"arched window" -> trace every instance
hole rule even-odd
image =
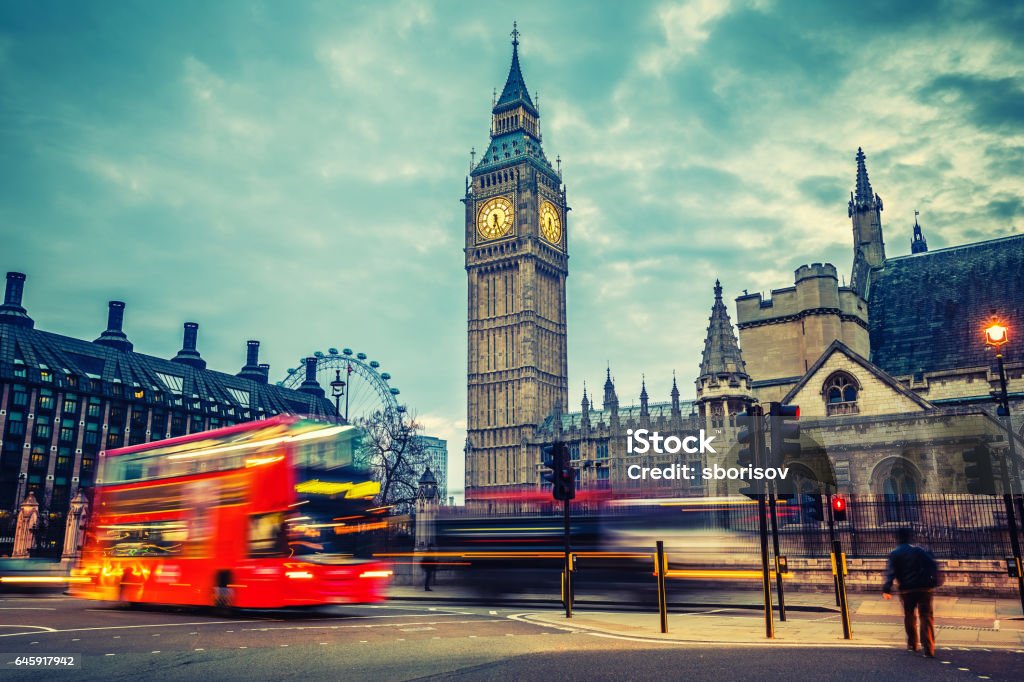
[[[857,402],[860,389],[858,384],[852,376],[845,372],[836,372],[827,379],[822,390],[824,400],[826,404],[826,412],[828,416],[836,415],[855,414],[859,412]]]
[[[873,475],[875,491],[882,494],[884,502],[884,521],[890,523],[913,523],[919,520],[918,494],[920,487],[920,475],[915,466],[901,456],[881,463]]]
[[[724,424],[724,413],[722,405],[713,405],[711,409],[711,424],[712,428],[723,428]]]

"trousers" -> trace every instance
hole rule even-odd
[[[933,656],[935,648],[933,601],[933,590],[924,589],[922,590],[912,590],[901,593],[901,597],[908,648],[916,650],[918,646],[920,634],[920,643],[926,655]]]

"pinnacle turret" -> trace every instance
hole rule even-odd
[[[868,176],[865,162],[866,158],[862,148],[859,147],[856,157],[857,167],[855,201],[860,204],[864,204],[869,202],[873,199],[874,195]]]
[[[913,229],[913,235],[911,245],[911,249],[914,254],[927,252],[928,250],[927,242],[925,238],[921,227],[918,222],[919,211],[915,210],[915,223]]]
[[[512,38],[513,52],[509,73],[504,87],[494,106],[494,113],[514,108],[520,105],[526,106],[536,115],[537,111],[525,83],[520,66],[518,54],[519,34],[516,22],[514,22],[514,28],[511,34]]]
[[[746,369],[730,319],[722,295],[723,290],[720,281],[716,280],[714,291],[715,298],[710,317],[700,369],[700,378],[710,378],[725,375],[739,375],[746,376]]]
[[[649,397],[646,388],[645,375],[642,379],[642,389],[640,395],[640,417],[649,417],[649,408],[648,410]]]

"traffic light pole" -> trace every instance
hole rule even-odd
[[[780,564],[780,547],[776,506],[775,483],[771,482],[769,492],[769,503],[773,551],[775,559],[776,581],[776,587],[778,594],[780,621],[785,623],[786,619],[785,600],[784,594],[782,568]]]
[[[564,530],[564,582],[563,586],[564,592],[564,601],[567,619],[572,619],[573,599],[572,582],[571,537],[570,508],[570,500],[566,499],[563,502]]]
[[[837,543],[834,516],[832,506],[832,497],[831,493],[826,492],[826,505],[830,543],[830,547],[834,547]],[[840,586],[837,575],[834,574],[834,586],[836,605],[841,607]]]
[[[763,486],[758,495],[758,508],[760,543],[762,570],[762,582],[765,616],[765,622],[766,638],[774,639],[774,628],[769,559],[766,497]],[[749,408],[748,415],[752,416],[751,425],[753,438],[751,445],[756,466],[763,467],[766,459],[765,454],[765,447],[763,409],[756,405]]]
[[[1008,443],[1008,450],[1001,467],[1001,475],[1004,493],[1004,504],[1006,509],[1008,529],[1010,535],[1012,552],[1016,569],[1018,589],[1022,609],[1024,613],[1024,568],[1014,505],[1014,490],[1012,486],[1013,478],[1020,487],[1021,480],[1016,458],[1015,439],[1010,416],[1005,369],[1002,353],[997,353],[998,366],[1001,390],[1000,394],[1001,412],[1000,416],[1006,431]],[[1011,479],[1010,469],[1012,465],[1014,474]]]
[[[852,639],[852,628],[846,591],[844,571],[845,565],[841,543],[836,537],[834,512],[831,493],[826,493],[826,498],[832,557],[832,562],[836,595],[836,602],[840,609],[844,639]]]

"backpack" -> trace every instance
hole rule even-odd
[[[942,575],[937,562],[930,552],[915,546],[918,564],[921,570],[922,586],[929,589],[936,588],[942,585],[943,581]]]

